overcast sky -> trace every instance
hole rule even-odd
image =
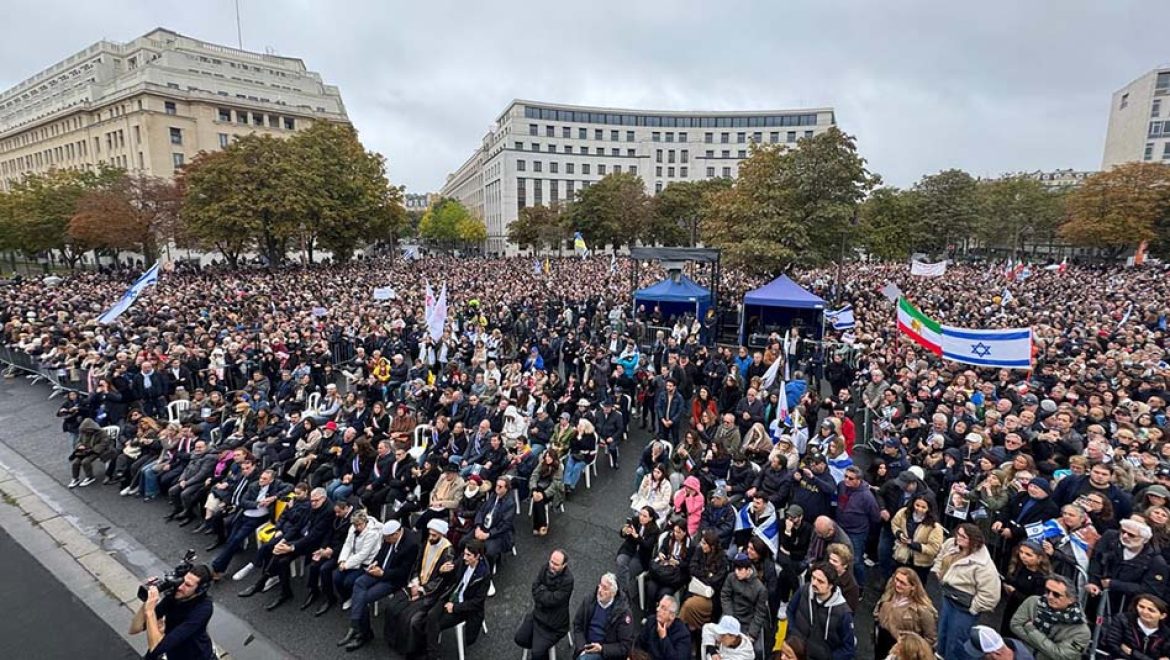
[[[1100,165],[1111,93],[1149,69],[1166,62],[1165,1],[1089,0],[987,0],[961,3],[933,0],[691,1],[628,0],[550,1],[240,0],[244,47],[301,58],[328,83],[336,84],[366,147],[387,156],[391,180],[413,192],[434,191],[467,157],[511,98],[647,109],[743,110],[833,106],[840,128],[857,137],[860,152],[888,183],[906,187],[924,174],[956,166],[982,177],[1010,171],[1064,168],[1097,169]],[[40,0],[6,4],[4,27],[0,29],[0,87],[5,88],[102,38],[126,42],[159,25],[207,41],[236,45],[234,1],[106,0],[99,2]]]

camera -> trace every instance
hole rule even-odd
[[[173,570],[160,577],[152,577],[138,587],[137,596],[139,600],[145,602],[148,595],[148,587],[155,586],[163,597],[173,593],[178,586],[183,583],[185,577],[194,567],[194,561],[197,555],[194,549],[188,549],[180,563],[175,566]]]

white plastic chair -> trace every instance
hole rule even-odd
[[[191,401],[184,399],[181,399],[170,402],[167,407],[168,417],[168,423],[176,423],[180,422],[181,415],[191,407]]]
[[[116,443],[120,434],[120,427],[115,425],[110,426],[102,427],[102,431],[107,437],[110,441]]]
[[[461,622],[455,626],[455,630],[459,660],[465,660],[465,622]],[[488,630],[486,626],[486,618],[480,623],[484,634],[488,634]],[[440,632],[440,641],[442,636]]]
[[[320,392],[313,392],[308,397],[306,402],[305,413],[308,415],[316,415],[319,409],[321,397]]]
[[[648,567],[644,567],[643,571],[637,578],[637,583],[639,594],[640,609],[645,612],[645,577],[648,571]],[[658,549],[662,544],[664,540],[670,532],[666,530],[665,532],[661,532],[655,543],[654,552],[656,555]]]
[[[429,446],[429,443],[434,433],[434,427],[421,424],[415,427],[412,436],[412,446],[408,453],[417,462],[426,451]]]

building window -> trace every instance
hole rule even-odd
[[[170,140],[171,144],[180,145],[182,144],[182,132],[180,128],[174,127],[170,127],[169,130]]]
[[[678,136],[678,141],[681,142],[687,142],[687,133],[685,132],[680,132]]]
[[[552,179],[549,183],[549,200],[551,204],[556,204],[559,200],[559,188],[558,181]]]
[[[1161,99],[1156,99],[1152,102],[1151,117],[1160,117],[1160,107]]]
[[[591,165],[588,163],[583,163],[582,166],[582,174],[585,175],[590,175],[591,173]]]
[[[170,115],[177,115],[177,108],[175,102],[166,101],[168,102],[164,102],[164,108],[165,114]]]
[[[746,142],[746,133],[742,132],[736,133],[736,142],[741,144]]]
[[[562,139],[571,139],[571,128],[567,126],[562,128]]]
[[[236,110],[236,122],[239,124],[248,124],[248,112]]]
[[[566,183],[565,197],[566,201],[573,201],[575,193],[574,188],[574,180],[568,180],[564,182]]]
[[[689,150],[683,149],[685,150],[681,150],[680,159],[680,163],[689,163]]]
[[[526,161],[522,159],[516,161],[516,167],[517,171],[526,171]]]
[[[663,150],[661,149],[657,149],[656,152],[656,162],[658,163],[662,163],[663,161]]]
[[[604,148],[602,147],[596,147],[595,150],[596,155],[601,156],[605,154]]]
[[[661,140],[661,133],[659,132],[652,132],[652,141],[655,142],[660,142]]]
[[[540,151],[540,144],[538,143],[531,143],[531,151],[535,152]]]
[[[704,134],[704,142],[707,143],[713,143],[714,139],[714,134],[710,132],[708,132]]]
[[[715,168],[713,167],[707,167],[706,170],[706,176],[709,178],[714,178],[715,176]]]
[[[730,154],[731,154],[730,150],[721,150],[721,158],[731,158]]]
[[[620,131],[616,130],[611,130],[610,135],[610,140],[613,141],[619,141],[619,139]]]
[[[594,129],[594,139],[597,141],[602,141],[604,133],[602,129]]]
[[[796,131],[788,131],[786,134],[786,143],[796,143]]]
[[[526,204],[526,180],[523,178],[517,178],[517,210],[525,208]]]
[[[706,150],[705,153],[705,157],[708,158],[714,158],[714,151],[712,150]]]
[[[269,127],[274,128],[279,128],[280,122],[279,116],[275,115],[268,115],[268,123]]]
[[[549,167],[549,173],[555,174],[559,172],[559,162],[550,162]]]
[[[804,137],[807,138],[812,138],[814,135],[814,131],[810,130],[806,130],[805,132],[804,130]]]
[[[219,133],[218,136],[219,144],[220,148],[224,148],[228,147],[230,140],[229,134],[224,133]]]
[[[218,120],[222,122],[231,122],[231,109],[219,108],[218,111]]]
[[[674,142],[674,133],[672,132],[666,132],[665,135],[665,141],[668,142]]]
[[[668,167],[667,170],[667,177],[672,179],[675,175],[675,168],[673,167]]]
[[[533,179],[534,197],[534,204],[538,206],[543,205],[543,187],[542,180],[538,179]]]
[[[723,167],[722,170],[722,177],[726,178],[730,178],[731,176],[731,168],[729,167]]]
[[[688,168],[686,167],[681,167],[680,170],[680,177],[686,178],[688,175]]]
[[[575,163],[569,162],[567,163],[566,164],[566,173],[569,174],[574,174],[575,172]]]
[[[598,175],[603,177],[606,176],[606,165],[604,164],[598,164]]]
[[[742,159],[746,158],[747,156],[747,151],[745,150],[738,150],[737,154],[737,158]]]
[[[584,140],[587,139],[587,129],[585,128],[579,128],[578,131],[578,139]]]
[[[550,138],[555,137],[555,127],[551,125],[546,126],[545,136]]]
[[[730,134],[728,133],[721,133],[721,137],[720,142],[724,144],[725,144],[729,143],[730,139]]]
[[[295,118],[289,117],[284,117],[283,120],[284,128],[287,130],[295,130]]]
[[[1154,146],[1153,143],[1146,143],[1144,153],[1143,159],[1147,161],[1151,160]]]
[[[1121,95],[1120,104],[1120,109],[1125,109],[1128,105],[1129,93],[1125,93]]]
[[[543,163],[540,161],[533,161],[533,172],[543,172]]]
[[[621,165],[614,165],[613,173],[616,174],[620,174],[622,170],[621,169]]]
[[[667,162],[670,163],[674,163],[675,161],[675,149],[674,151],[673,149],[668,151],[668,157]]]
[[[638,171],[636,165],[630,165],[628,168],[629,173],[632,174],[637,175]]]
[[[770,135],[770,142],[774,144],[779,142],[779,132],[771,132]]]
[[[626,134],[626,141],[629,142],[634,142],[635,140],[635,132],[633,131],[627,131]]]
[[[183,153],[172,153],[173,168],[177,170],[183,167],[185,162],[185,158]]]
[[[514,145],[514,149],[518,151],[523,151],[523,143],[521,142],[515,142]]]
[[[661,193],[663,189],[663,184],[661,181],[657,181],[659,182],[656,182],[655,189],[656,193]]]
[[[529,136],[538,136],[538,125],[534,124],[529,124]]]
[[[260,113],[253,113],[252,116],[253,125],[262,127],[264,124],[264,115]]]
[[[655,174],[658,178],[659,177],[663,176],[663,167],[661,166],[656,166],[655,170]]]
[[[1163,143],[1163,149],[1162,158],[1163,160],[1170,159],[1170,142]]]
[[[557,152],[556,151],[556,145],[551,143],[547,145],[548,148],[548,152],[553,153]]]

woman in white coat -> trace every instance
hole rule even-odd
[[[985,545],[983,534],[975,524],[963,523],[957,527],[952,538],[945,541],[935,561],[933,570],[941,585],[943,600],[939,621],[938,648],[944,658],[964,660],[968,657],[964,649],[971,628],[978,623],[980,615],[995,609],[1001,597],[1001,581],[994,563]]]

